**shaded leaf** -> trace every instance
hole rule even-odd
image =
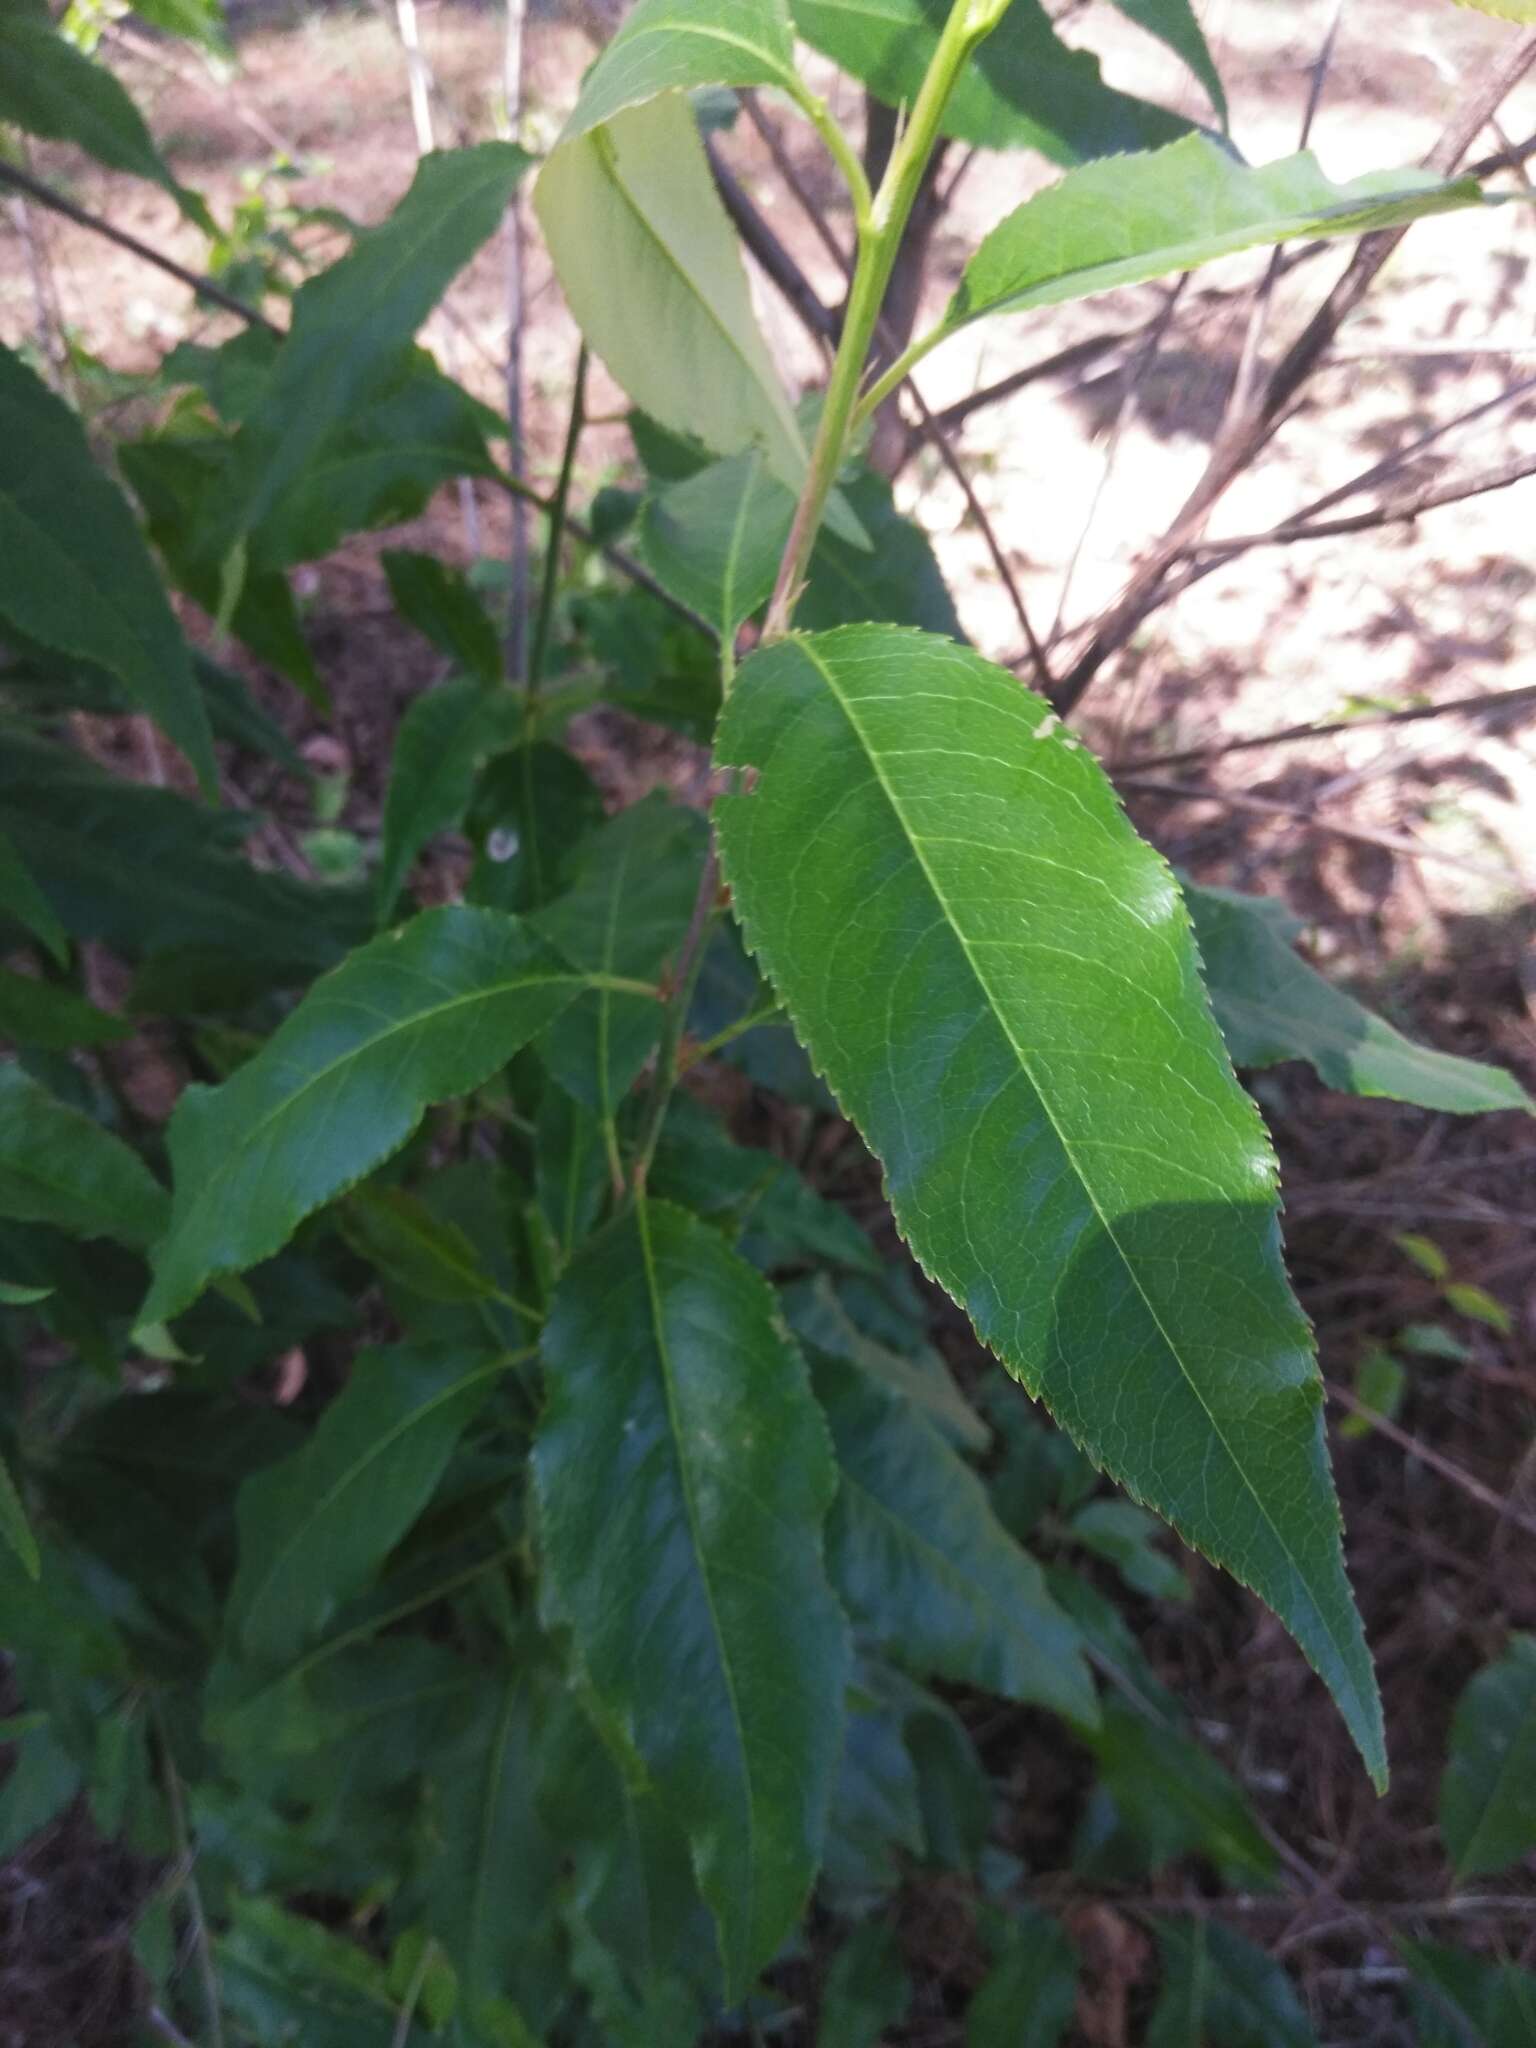
[[[786,1315],[792,1329],[805,1344],[855,1365],[880,1386],[917,1407],[949,1441],[973,1452],[985,1452],[992,1438],[986,1424],[967,1401],[942,1358],[918,1331],[916,1344],[900,1350],[871,1335],[850,1313],[846,1287],[839,1288],[826,1273],[785,1288],[783,1295]]]
[[[982,1337],[1098,1463],[1271,1603],[1329,1684],[1374,1774],[1384,1771],[1379,1699],[1344,1569],[1309,1330],[1289,1290],[1279,1252],[1273,1155],[1255,1109],[1236,1082],[1207,1006],[1182,901],[1168,868],[1132,831],[1099,767],[1018,682],[950,643],[874,626],[781,643],[744,664],[721,725],[717,761],[758,771],[755,790],[716,803],[721,858],[746,935],[835,1091],[882,1161],[895,1217],[924,1266],[964,1306]]]
[[[72,990],[0,967],[0,1035],[23,1045],[58,1050],[120,1041],[131,1034],[132,1026],[119,1017],[103,1011]]]
[[[109,168],[144,178],[161,186],[193,224],[212,234],[213,224],[202,199],[179,185],[156,149],[140,113],[125,89],[104,65],[89,58],[56,32],[46,13],[12,5],[0,10],[0,121],[10,121],[34,136],[72,143]]]
[[[1283,1968],[1258,1948],[1214,1919],[1162,1920],[1155,1925],[1163,1971],[1163,1988],[1149,2027],[1146,2048],[1204,2048],[1207,2042],[1219,2041],[1223,2048],[1317,2048],[1317,2040]]]
[[[562,143],[588,132],[623,110],[663,94],[713,85],[745,86],[775,83],[792,91],[797,87],[791,28],[785,0],[639,0],[585,78],[578,102],[561,136]]]
[[[1184,884],[1213,1007],[1236,1066],[1261,1069],[1288,1059],[1304,1059],[1326,1085],[1364,1096],[1380,1096],[1459,1113],[1536,1107],[1514,1077],[1496,1068],[1417,1045],[1322,976],[1297,955],[1291,942],[1301,926],[1278,901]]]
[[[1088,1739],[1099,1764],[1099,1785],[1074,1842],[1073,1867],[1083,1874],[1103,1877],[1148,1875],[1187,1853],[1205,1856],[1229,1883],[1262,1889],[1274,1883],[1278,1863],[1240,1786],[1194,1737],[1111,1696],[1105,1699],[1101,1726]]]
[[[478,1086],[573,998],[582,981],[516,920],[494,912],[451,906],[427,912],[357,952],[316,985],[255,1057],[218,1088],[194,1086],[182,1094],[168,1130],[175,1192],[168,1231],[155,1256],[155,1280],[141,1320],[161,1323],[180,1313],[213,1278],[254,1265],[279,1250],[305,1216],[352,1185],[405,1141],[429,1105]]]
[[[1514,1965],[1488,1961],[1469,1950],[1423,1941],[1400,1940],[1397,1947],[1417,1982],[1410,1989],[1410,2004],[1417,2027],[1418,2048],[1526,2048],[1536,2033],[1536,1975]]]
[[[910,1403],[880,1387],[851,1364],[813,1354],[813,1383],[831,1426],[840,1482],[827,1527],[828,1574],[851,1616],[898,1661],[914,1670],[1052,1708],[1081,1725],[1093,1726],[1099,1713],[1078,1630],[1051,1600],[1038,1567],[995,1520],[980,1480]]]
[[[390,922],[410,867],[431,838],[460,824],[468,810],[477,774],[486,757],[511,743],[522,726],[522,706],[509,690],[485,684],[475,676],[447,680],[419,696],[409,705],[396,735],[384,808],[376,907],[380,925]]]
[[[793,494],[769,472],[763,454],[755,448],[716,463],[646,499],[641,513],[640,553],[665,588],[714,626],[724,642],[731,643],[740,627],[770,597],[795,510]],[[857,560],[863,557],[845,541],[837,544]]]
[[[1228,112],[1225,92],[1202,28],[1190,0],[1112,0],[1122,14],[1162,42],[1180,58],[1205,89],[1224,127]]]
[[[0,1457],[0,1532],[32,1579],[37,1581],[41,1574],[41,1563],[36,1541],[28,1521],[23,1503],[4,1461]],[[5,1832],[0,1825],[0,1836]],[[0,1855],[6,1852],[0,1847]]]
[[[239,1560],[226,1611],[226,1637],[235,1655],[257,1666],[272,1666],[292,1657],[329,1622],[343,1602],[359,1592],[425,1507],[462,1432],[508,1367],[505,1356],[397,1347],[360,1353],[345,1387],[299,1450],[246,1479],[237,1498]]]
[[[1074,1512],[1067,1526],[1073,1541],[1116,1565],[1127,1585],[1149,1598],[1186,1601],[1192,1596],[1189,1584],[1177,1563],[1154,1546],[1160,1528],[1155,1519],[1130,1501],[1103,1499],[1091,1502]]]
[[[135,1152],[90,1117],[62,1102],[13,1060],[0,1064],[0,1215],[22,1222],[46,1223],[80,1238],[106,1237],[136,1248],[149,1244],[164,1226],[168,1205],[165,1191]]]
[[[497,630],[464,573],[431,555],[391,549],[380,558],[398,612],[440,650],[486,684],[497,684],[502,680],[502,650]]]
[[[821,2002],[818,2048],[880,2048],[886,2029],[904,2018],[912,1994],[896,1931],[887,1921],[870,1920],[855,1928],[834,1954],[827,1972]]]
[[[29,1840],[64,1811],[80,1789],[83,1774],[80,1764],[61,1743],[46,1720],[22,1732],[17,1743],[14,1763],[0,1791],[0,1859],[8,1860]],[[37,1577],[35,1554],[26,1566],[33,1577]]]
[[[1501,1657],[1475,1676],[1461,1696],[1452,1726],[1449,1757],[1440,1788],[1439,1821],[1460,1882],[1511,1866],[1536,1848],[1536,1636],[1516,1634]]]
[[[0,616],[33,641],[108,670],[188,756],[206,793],[215,791],[217,780],[207,713],[193,675],[190,654],[128,505],[92,454],[78,419],[11,351],[0,346]]]
[[[1027,2041],[1029,2048],[1055,2048],[1072,2018],[1076,2000],[1078,1959],[1074,1944],[1057,1921],[1030,1908],[1016,1908],[997,1923],[996,1954],[992,1971],[973,1997],[966,2018],[966,2048],[1016,2048]]]
[[[1013,0],[958,82],[944,113],[943,133],[985,148],[1033,148],[1060,164],[1075,164],[1104,155],[1155,146],[1185,132],[1189,124],[1161,108],[1106,87],[1096,55],[1063,44],[1039,0]],[[949,11],[947,0],[791,0],[799,33],[892,106],[910,105],[922,85]]]
[[[273,1900],[231,1896],[230,1927],[213,1942],[213,1959],[222,1998],[231,2017],[256,2040],[267,2042],[302,2041],[306,2048],[377,2048],[381,2039],[399,2042],[399,2048],[426,2048],[427,2030],[414,2024],[396,2031],[397,2014],[383,1965],[367,1951],[312,1919],[287,1912]]]
[[[68,934],[9,836],[0,830],[0,913],[10,918],[38,939],[60,965],[68,964]]]
[[[688,1833],[703,1895],[717,1919],[728,1984],[739,1991],[796,1924],[820,1858],[838,1750],[846,1655],[842,1620],[821,1569],[821,1526],[833,1489],[833,1463],[802,1365],[780,1330],[766,1285],[705,1225],[672,1206],[644,1199],[576,1254],[558,1289],[543,1343],[549,1393],[533,1456],[549,1618],[571,1629],[581,1664],[597,1696],[646,1767],[663,1803]]]
[[[606,818],[602,796],[587,769],[567,750],[541,740],[505,752],[487,764],[474,793],[467,825],[479,851],[466,893],[470,901],[505,910],[523,912],[536,909],[572,886],[582,844]]]
[[[868,536],[869,547],[857,547],[828,526],[817,538],[796,618],[806,630],[877,621],[916,627],[961,641],[966,639],[928,534],[913,520],[897,512],[890,482],[873,472],[861,471],[844,487],[845,500]]]
[[[407,193],[384,223],[361,234],[345,256],[305,284],[294,298],[292,321],[268,381],[237,434],[227,475],[222,478],[201,553],[221,562],[274,508],[348,416],[377,396],[407,345],[458,272],[499,226],[511,195],[531,160],[511,143],[487,142],[462,150],[424,156]]]
[[[771,474],[797,494],[808,463],[805,446],[756,320],[736,239],[716,192],[687,100],[675,92],[620,113],[602,128],[562,143],[547,160],[535,189],[534,204],[566,298],[589,343],[634,402],[667,428],[695,435],[717,454],[730,455],[756,443]]]

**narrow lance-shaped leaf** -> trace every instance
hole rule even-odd
[[[436,646],[489,686],[501,681],[503,673],[502,650],[496,627],[463,572],[433,556],[402,550],[386,550],[381,557],[392,599],[403,617]]]
[[[1212,1916],[1208,1919],[1157,1922],[1156,1930],[1163,1971],[1163,1988],[1149,2025],[1146,2048],[1202,2048],[1214,2040],[1232,2048],[1317,2048],[1317,2039],[1283,1967]]]
[[[1013,0],[962,76],[944,111],[943,133],[987,149],[1033,148],[1060,164],[1075,164],[1112,153],[1154,147],[1184,133],[1190,124],[1161,107],[1113,90],[1104,83],[1097,56],[1062,42],[1040,0]],[[791,0],[799,33],[891,106],[910,105],[920,89],[950,10],[948,0]]]
[[[578,102],[563,132],[562,143],[589,132],[622,111],[670,91],[686,91],[708,85],[747,86],[773,83],[792,91],[798,86],[787,0],[640,0],[586,77]]]
[[[43,1223],[84,1238],[106,1237],[136,1248],[149,1244],[163,1226],[167,1208],[167,1194],[140,1158],[125,1143],[81,1111],[64,1104],[13,1060],[0,1065],[0,1215],[17,1221]]]
[[[1509,1867],[1536,1848],[1536,1635],[1515,1635],[1504,1655],[1470,1681],[1458,1705],[1451,1733],[1450,1754],[1440,1791],[1440,1823],[1460,1881]]]
[[[194,678],[191,657],[143,539],[123,496],[97,463],[77,418],[15,354],[0,345],[0,618],[45,648],[97,664],[112,674],[188,756],[206,792],[217,788],[208,717]]]
[[[368,1580],[426,1505],[463,1430],[506,1369],[506,1358],[411,1347],[360,1353],[343,1392],[332,1402],[300,1450],[246,1479],[236,1505],[240,1555],[226,1613],[226,1639],[238,1659],[269,1667],[294,1656]]]
[[[9,917],[38,939],[60,965],[68,964],[69,935],[9,835],[0,830],[0,914]]]
[[[1009,2048],[1027,2042],[1030,2048],[1056,2048],[1074,2013],[1079,1963],[1075,1945],[1060,1924],[1049,1916],[1025,1907],[1001,1924],[997,1958],[992,1972],[977,1991],[966,2017],[966,2048]]]
[[[720,727],[719,764],[756,770],[756,787],[716,806],[722,861],[744,929],[812,1053],[884,1166],[895,1217],[922,1264],[966,1309],[981,1336],[1101,1465],[1274,1606],[1332,1690],[1374,1774],[1384,1771],[1379,1699],[1344,1569],[1310,1331],[1287,1286],[1278,1239],[1275,1162],[1256,1109],[1237,1083],[1205,999],[1185,910],[1171,871],[1134,833],[1098,765],[1015,680],[951,643],[874,626],[783,642],[744,665]]]
[[[832,1429],[839,1468],[839,1488],[828,1525],[828,1568],[836,1588],[855,1619],[908,1668],[1050,1707],[1085,1727],[1095,1725],[1099,1710],[1079,1631],[1048,1595],[1040,1569],[996,1521],[981,1482],[908,1398],[885,1390],[853,1364],[823,1354],[813,1357],[814,1384]]]
[[[587,1679],[691,1841],[702,1893],[716,1917],[728,1983],[738,1995],[796,1924],[819,1861],[839,1748],[847,1654],[841,1617],[821,1569],[821,1525],[835,1485],[830,1448],[801,1362],[777,1321],[768,1287],[708,1226],[671,1205],[643,1200],[577,1254],[557,1291],[544,1343],[549,1396],[533,1456],[549,1619],[570,1629]]]
[[[618,114],[603,127],[561,144],[550,156],[535,187],[534,204],[566,298],[589,343],[633,400],[666,427],[695,436],[718,454],[733,454],[754,443],[761,446],[770,472],[797,494],[807,464],[806,448],[756,321],[736,239],[713,183],[687,98],[673,92]]]
[[[408,193],[385,222],[361,235],[347,255],[304,285],[295,299],[292,322],[266,386],[238,431],[229,473],[220,477],[203,553],[221,562],[279,500],[350,414],[373,398],[452,279],[497,228],[511,194],[532,159],[513,144],[490,141],[462,151],[432,153],[423,159]]]
[[[20,1560],[29,1577],[36,1582],[40,1578],[41,1564],[36,1541],[27,1519],[23,1503],[4,1461],[0,1458],[0,1533]]]
[[[1192,0],[1112,0],[1121,13],[1174,51],[1205,89],[1224,127],[1228,114],[1225,91]]]
[[[469,806],[477,772],[487,756],[513,742],[522,725],[522,705],[509,691],[490,688],[474,677],[460,677],[427,691],[410,705],[396,735],[384,810],[380,863],[377,878],[377,914],[380,925],[390,921],[410,867],[430,838],[459,824]]]
[[[215,230],[203,201],[178,183],[157,151],[136,105],[106,66],[92,60],[57,33],[46,14],[11,5],[0,11],[0,121],[10,121],[32,135],[74,143],[105,166],[153,181],[170,194],[187,218],[210,234]]]
[[[1457,1113],[1536,1108],[1517,1080],[1500,1069],[1417,1045],[1322,976],[1297,955],[1291,942],[1302,926],[1279,901],[1184,885],[1214,1010],[1236,1065],[1261,1069],[1292,1058],[1306,1060],[1326,1085],[1364,1096],[1378,1096]]]
[[[1376,173],[1339,185],[1327,180],[1310,151],[1252,170],[1204,136],[1193,135],[1151,154],[1115,158],[1079,168],[1016,209],[987,236],[972,258],[930,345],[983,315],[1052,305],[1200,266],[1226,254],[1305,237],[1353,236],[1406,223],[1425,215],[1489,203],[1474,178],[1448,180],[1414,169]]]
[[[306,1215],[358,1181],[409,1137],[427,1106],[478,1086],[571,1001],[584,982],[514,918],[496,912],[451,906],[429,912],[357,952],[316,986],[255,1057],[218,1088],[195,1086],[183,1093],[168,1131],[175,1192],[169,1228],[155,1255],[155,1280],[141,1320],[162,1323],[185,1308],[212,1278],[249,1267],[276,1253]]]

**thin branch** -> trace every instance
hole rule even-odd
[[[746,88],[739,96],[745,112],[766,147],[778,173],[817,233],[831,259],[845,275],[851,273],[852,259],[833,229],[824,208],[806,186],[792,157],[754,90]]]
[[[587,346],[579,345],[573,377],[569,416],[556,489],[550,504],[539,606],[528,662],[526,703],[529,727],[536,721],[539,695],[548,654],[561,566],[562,543],[569,516],[569,501],[577,451],[585,423],[585,401],[589,362]]]
[[[1536,1521],[1443,1454],[1406,1431],[1348,1390],[1330,1381],[1326,1385],[1329,1398],[1352,1414],[1367,1420],[1378,1433],[1468,1495],[1501,1519],[1511,1523],[1530,1535],[1536,1536]]]
[[[280,337],[282,331],[263,314],[210,279],[193,272],[160,251],[61,194],[15,164],[0,160],[0,181],[75,223],[101,236],[181,282],[199,298],[233,314],[246,323]]]
[[[1155,755],[1139,756],[1108,764],[1111,774],[1128,774],[1220,758],[1235,753],[1332,736],[1378,726],[1403,724],[1457,714],[1487,716],[1525,704],[1536,706],[1536,684],[1457,699],[1438,704],[1413,706],[1388,712],[1293,725],[1270,733],[1218,742]]]
[[[704,145],[716,187],[727,212],[750,253],[814,338],[825,346],[835,346],[841,331],[841,319],[821,301],[796,261],[764,219],[715,146],[711,137]]]
[[[1344,272],[1265,383],[1244,416],[1220,436],[1203,475],[1161,541],[1151,551],[1108,613],[1098,622],[1084,650],[1057,694],[1056,708],[1065,714],[1075,707],[1105,662],[1123,646],[1155,605],[1156,593],[1170,570],[1202,530],[1213,507],[1280,428],[1306,383],[1323,362],[1339,329],[1360,304],[1408,230],[1399,228],[1368,234],[1359,241]],[[1484,75],[1427,160],[1427,167],[1443,175],[1451,173],[1499,106],[1536,60],[1536,29],[1519,36]]]
[[[1517,459],[1452,483],[1431,486],[1408,500],[1332,520],[1288,522],[1267,532],[1194,543],[1190,552],[1226,559],[1255,548],[1331,538],[1413,521],[1428,512],[1508,488],[1536,474],[1536,456]]]
[[[1261,816],[1300,821],[1317,830],[1345,840],[1419,860],[1430,861],[1503,884],[1511,882],[1510,873],[1430,848],[1407,836],[1350,825],[1325,818],[1306,806],[1210,787],[1191,787],[1127,773],[1117,779],[1121,788],[1175,802],[1209,802]]]

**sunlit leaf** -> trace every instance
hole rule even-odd
[[[791,26],[785,0],[639,0],[586,77],[579,99],[560,140],[564,143],[610,120],[614,114],[670,91],[685,91],[711,85],[748,86],[768,83],[792,87],[796,80]]]

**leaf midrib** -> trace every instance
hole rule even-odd
[[[1233,1469],[1281,1549],[1315,1618],[1320,1622],[1345,1674],[1349,1671],[1348,1645],[1341,1643],[1331,1619],[1323,1613],[1303,1569],[1236,1453],[1144,1288],[1139,1273],[1127,1255],[1036,1078],[1027,1055],[1014,1036],[900,806],[876,752],[828,665],[802,636],[794,644],[819,674],[863,751],[871,771],[949,929],[956,940],[987,1007],[1012,1052],[1098,1222],[1165,1347],[1208,1420]]]

